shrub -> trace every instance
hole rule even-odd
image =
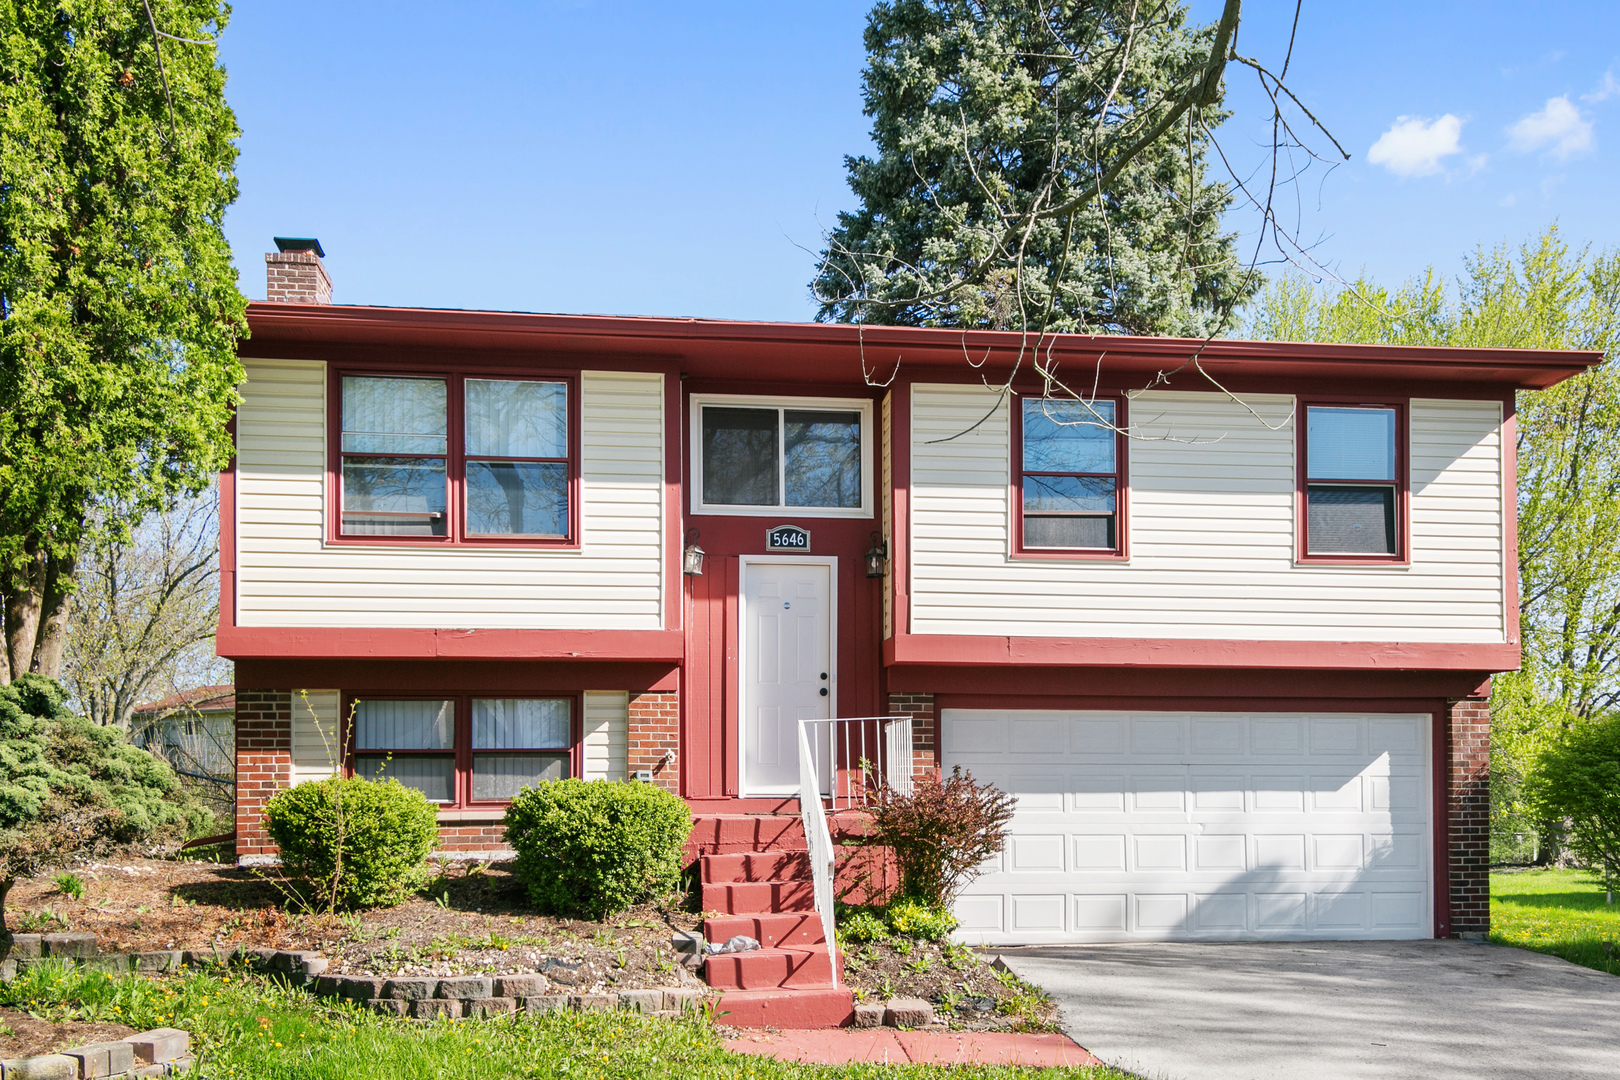
[[[855,942],[867,942],[886,940],[889,934],[883,920],[871,910],[863,909],[852,909],[847,915],[838,920],[837,929],[842,938]]]
[[[913,899],[933,909],[946,909],[964,886],[983,871],[983,863],[1001,853],[1015,804],[1014,798],[990,784],[978,784],[958,767],[945,779],[933,774],[916,779],[909,795],[887,787],[877,788],[868,806],[873,824],[860,843],[891,849],[899,875],[899,897]]]
[[[669,892],[679,886],[685,844],[693,824],[689,808],[680,798],[650,784],[571,780],[547,781],[525,790],[511,803],[505,818],[506,840],[518,855],[512,871],[532,902],[545,913],[599,919],[622,911],[642,900]]]
[[[267,832],[280,848],[283,872],[308,882],[325,908],[390,906],[399,903],[427,882],[426,858],[438,844],[437,808],[420,793],[391,779],[381,782],[358,778],[334,778],[303,783],[277,793],[264,809]]]
[[[1603,718],[1577,722],[1539,750],[1524,781],[1523,795],[1537,816],[1544,819],[1569,821],[1569,846],[1588,866],[1601,871],[1610,896],[1620,885],[1620,713]]]
[[[886,918],[889,928],[899,935],[933,941],[943,940],[959,924],[954,916],[944,908],[928,906],[910,898],[904,898],[891,905],[886,912]]]

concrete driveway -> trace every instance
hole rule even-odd
[[[1151,1080],[1362,1080],[1435,1080],[1524,1077],[1539,1080],[1620,1076],[1620,979],[1539,954],[1505,947],[1449,941],[1178,944],[1004,948],[999,954],[1017,975],[1049,991],[1060,1005],[1065,1032],[1102,1060]]]

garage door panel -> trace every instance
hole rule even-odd
[[[963,939],[986,943],[1200,939],[1425,937],[1433,930],[1427,719],[1424,715],[1068,712],[945,709],[940,716],[944,764],[962,764],[1019,798],[1008,848],[957,905]]]

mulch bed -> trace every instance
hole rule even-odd
[[[845,951],[845,979],[862,999],[881,1000],[893,997],[917,997],[934,1004],[937,1017],[956,1030],[993,1031],[1059,1031],[1056,1006],[1049,998],[993,966],[993,958],[970,948],[942,943],[902,939],[861,944],[851,943]]]
[[[669,940],[674,931],[697,928],[701,917],[683,910],[678,901],[644,904],[603,924],[534,915],[506,866],[470,867],[452,865],[430,891],[443,902],[419,895],[398,906],[359,913],[301,914],[284,886],[265,872],[210,863],[133,859],[75,867],[87,890],[79,901],[59,892],[51,875],[17,883],[6,900],[7,924],[15,932],[95,931],[104,952],[250,947],[318,951],[332,962],[329,972],[437,976],[534,972],[554,958],[573,970],[551,965],[550,973],[573,992],[704,985],[680,965]]]
[[[98,1042],[118,1041],[137,1032],[127,1025],[73,1021],[54,1022],[37,1019],[25,1013],[9,1009],[0,1009],[0,1059],[6,1059],[49,1054],[62,1050]]]

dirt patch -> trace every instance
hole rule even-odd
[[[602,924],[534,915],[506,866],[452,867],[429,891],[393,908],[337,915],[301,913],[283,888],[255,871],[226,865],[137,859],[75,868],[86,889],[77,901],[59,891],[50,876],[17,883],[7,900],[8,923],[14,931],[50,932],[62,930],[95,931],[105,952],[245,946],[318,951],[332,962],[331,973],[445,976],[470,973],[546,973],[564,992],[702,985],[701,980],[680,965],[669,940],[674,931],[696,928],[701,918],[683,910],[679,901],[645,904]]]
[[[993,958],[963,946],[900,938],[862,944],[850,943],[845,952],[846,983],[864,1000],[882,1000],[892,997],[916,997],[933,1003],[937,1017],[956,1030],[1059,1031],[1056,1005],[1043,993],[993,964]]]
[[[25,1013],[9,1009],[0,1009],[0,1059],[42,1055],[97,1042],[118,1041],[137,1032],[127,1025],[74,1021],[53,1022],[37,1019]]]

